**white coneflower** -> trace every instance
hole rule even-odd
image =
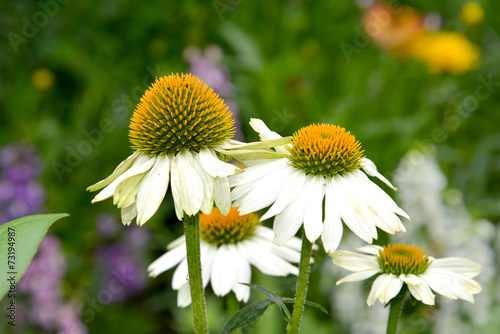
[[[474,303],[473,295],[481,292],[481,287],[473,278],[479,274],[481,266],[475,262],[464,258],[453,257],[437,259],[426,255],[424,251],[414,246],[394,244],[382,247],[374,245],[368,245],[357,249],[357,252],[338,250],[332,254],[332,261],[335,265],[354,272],[338,281],[337,285],[346,282],[354,282],[363,280],[378,275],[372,285],[367,301],[368,306],[373,305],[377,299],[383,303],[387,303],[399,293],[405,283],[409,291],[414,298],[428,305],[435,305],[435,296],[433,291],[453,300],[462,299]]]
[[[210,280],[214,293],[218,296],[225,296],[232,290],[239,301],[247,302],[250,295],[250,287],[238,283],[251,283],[251,264],[267,275],[277,276],[298,275],[298,269],[289,262],[299,262],[301,244],[299,238],[294,238],[285,245],[278,247],[272,242],[273,234],[270,228],[259,225],[259,216],[253,213],[241,216],[238,213],[236,208],[232,208],[227,216],[221,215],[218,209],[214,208],[213,213],[209,215],[201,214],[200,219],[201,247],[201,260],[203,284],[205,288]],[[152,263],[148,269],[150,276],[154,277],[178,265],[173,275],[172,284],[173,289],[178,290],[178,306],[185,307],[191,303],[191,298],[189,286],[186,253],[185,237],[182,236],[168,245],[169,251]]]
[[[405,229],[398,216],[409,217],[391,198],[365,175],[375,176],[394,189],[390,182],[378,172],[374,163],[365,157],[358,140],[343,128],[334,125],[323,124],[304,127],[294,134],[290,144],[275,148],[283,157],[261,160],[257,164],[247,168],[243,173],[230,177],[230,184],[235,187],[232,192],[235,206],[239,206],[241,215],[271,206],[261,219],[276,216],[274,223],[275,241],[279,246],[294,236],[303,223],[305,234],[309,241],[314,242],[321,236],[322,241],[326,252],[333,252],[338,246],[343,232],[342,221],[357,235],[370,244],[377,236],[377,226],[391,235]],[[252,119],[250,124],[260,135],[261,139],[265,140],[281,138],[277,133],[270,131],[261,120]]]
[[[158,78],[143,96],[131,119],[129,136],[132,148],[137,150],[119,165],[109,177],[88,188],[91,192],[104,188],[91,202],[98,202],[113,196],[113,201],[121,211],[123,223],[128,225],[137,215],[137,225],[143,225],[157,211],[166,193],[170,179],[176,214],[179,220],[183,219],[184,214],[191,216],[200,212],[211,213],[214,202],[226,215],[230,208],[230,192],[228,176],[236,173],[238,168],[219,159],[215,152],[223,147],[232,148],[229,139],[234,133],[234,121],[223,100],[199,79],[192,75],[171,75]]]

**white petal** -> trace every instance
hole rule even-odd
[[[302,224],[304,219],[305,205],[306,205],[304,196],[301,194],[280,213],[276,215],[273,226],[273,229],[275,236],[274,242],[278,245],[281,246],[293,237],[297,232]]]
[[[371,176],[376,177],[386,184],[387,185],[394,190],[398,190],[390,183],[391,182],[379,173],[375,164],[370,160],[366,158],[362,159],[363,166],[364,164],[363,169],[367,174]]]
[[[337,250],[331,254],[333,264],[340,267],[354,272],[365,271],[369,270],[370,271],[375,270],[380,271],[380,267],[377,260],[376,256],[371,255],[359,254],[359,253],[341,250]]]
[[[313,243],[319,238],[323,231],[323,221],[322,217],[323,207],[323,200],[325,192],[325,179],[321,176],[307,176],[306,185],[303,190],[306,195],[306,203],[304,215],[304,228],[307,239]]]
[[[229,182],[228,177],[223,177],[221,178],[217,177],[214,181],[214,200],[217,207],[220,211],[222,215],[226,215],[229,213],[231,206],[231,196]]]
[[[213,149],[206,148],[202,150],[198,153],[199,160],[202,166],[208,174],[214,177],[226,177],[230,175],[234,175],[236,173],[240,171],[240,169],[234,165],[221,161],[217,156]]]
[[[382,274],[376,278],[372,285],[367,301],[368,306],[372,306],[377,299],[381,299],[381,298],[388,286],[392,280],[392,276],[395,276],[392,274]]]
[[[270,130],[267,126],[262,120],[255,118],[251,118],[249,123],[252,128],[258,133],[261,140],[265,140],[278,139],[283,138],[279,134],[275,132]],[[284,146],[280,146],[275,148],[278,153],[287,154],[289,154],[289,152]],[[292,146],[289,143],[288,146]]]
[[[282,158],[280,159],[268,159],[266,163],[246,168],[242,173],[230,176],[229,179],[231,187],[252,183],[256,180],[266,175],[270,172],[283,166],[287,164],[288,158]]]
[[[326,183],[325,206],[325,210],[324,229],[322,235],[322,240],[325,251],[328,253],[334,252],[337,248],[340,242],[343,232],[343,228],[340,216],[337,209],[335,200],[335,196],[332,192],[336,190],[332,185],[332,178],[326,178],[325,183]]]
[[[232,289],[236,296],[237,300],[245,302],[248,302],[250,295],[250,287],[244,285],[239,283],[251,283],[251,267],[249,263],[245,260],[241,259],[238,263],[239,268],[237,269],[238,273],[237,282]]]
[[[135,203],[127,207],[121,208],[121,215],[122,223],[125,225],[130,225],[131,221],[136,217],[137,213],[136,207]]]
[[[93,191],[101,189],[108,185],[118,178],[121,175],[127,171],[132,165],[136,159],[140,154],[140,150],[136,150],[133,154],[119,164],[115,169],[112,174],[105,179],[100,181],[97,183],[88,187],[87,190],[89,191]]]
[[[347,226],[359,237],[368,243],[372,243],[373,239],[373,229],[375,229],[375,236],[376,234],[376,227],[359,220],[358,215],[361,203],[354,195],[352,195],[349,189],[349,185],[344,185],[344,181],[343,177],[339,175],[335,175],[332,179],[331,188],[332,186],[332,193],[335,197],[335,200],[341,217]]]
[[[387,303],[393,298],[400,292],[403,285],[403,281],[396,276],[394,275],[389,275],[390,279],[384,292],[381,296],[381,302],[386,303]]]
[[[185,283],[178,291],[177,300],[177,306],[183,308],[189,306],[191,303],[191,294],[190,287],[189,283]]]
[[[276,255],[268,249],[271,245],[260,242],[256,239],[248,239],[239,243],[239,248],[249,262],[265,274],[275,276],[284,276],[291,274],[298,275],[298,269],[282,258]]]
[[[367,245],[360,247],[356,248],[356,251],[367,254],[372,255],[378,256],[381,250],[382,252],[383,248],[383,247],[376,245]]]
[[[436,269],[443,269],[448,270],[457,274],[465,275],[465,277],[472,278],[476,276],[480,273],[481,265],[475,262],[468,259],[455,257],[448,257],[446,258],[436,259],[432,260],[431,268]]]
[[[211,276],[211,285],[214,292],[217,296],[224,296],[229,293],[234,285],[236,284],[238,276],[238,262],[240,261],[239,256],[240,254],[237,248],[233,245],[220,245],[215,256]]]
[[[194,158],[191,152],[183,150],[176,155],[173,160],[171,172],[172,191],[175,203],[180,206],[179,207],[178,217],[181,221],[183,216],[182,214],[179,218],[179,213],[185,212],[187,214],[191,216],[199,212],[203,201],[203,183],[193,167],[194,163]]]
[[[266,213],[261,217],[261,221],[265,220],[280,213],[291,203],[297,198],[302,191],[306,180],[305,174],[300,171],[295,171],[288,176],[289,180],[285,183],[276,199],[274,203]],[[290,169],[294,167],[289,166]]]
[[[172,287],[175,291],[176,290],[180,289],[183,285],[189,282],[189,278],[187,262],[187,257],[180,262],[173,275],[172,280]]]
[[[193,166],[196,172],[200,178],[202,182],[203,186],[203,199],[200,211],[208,215],[212,213],[214,200],[214,177],[207,173],[203,168],[199,159],[199,155],[194,155],[195,160]]]
[[[280,168],[277,168],[261,178],[255,181],[250,189],[243,198],[235,201],[235,205],[239,207],[240,214],[243,215],[248,213],[257,211],[270,205],[275,202],[283,187],[290,179],[290,175],[296,171],[288,166],[284,166]]]
[[[336,282],[336,286],[346,282],[352,282],[361,281],[371,277],[380,272],[380,269],[377,269],[373,270],[369,270],[356,272],[348,275],[341,279]]]
[[[141,226],[152,217],[159,207],[164,198],[168,188],[170,168],[170,160],[168,155],[159,155],[156,160],[155,164],[148,173],[147,172],[138,189],[136,201],[137,211],[137,224]]]
[[[217,248],[215,245],[209,244],[201,240],[200,245],[201,258],[202,272],[202,279],[204,288],[207,286],[211,276],[214,261],[217,250]]]
[[[435,301],[435,297],[431,290],[427,284],[420,284],[418,285],[408,285],[409,291],[413,296],[416,299],[423,302],[425,304],[430,305],[434,305]]]
[[[125,172],[118,177],[101,191],[95,197],[92,201],[92,203],[106,199],[112,196],[116,188],[120,182],[132,176],[144,173],[146,172],[154,165],[156,158],[140,154],[135,160],[131,167]]]
[[[172,268],[186,258],[186,249],[185,245],[181,245],[167,252],[160,257],[148,266],[149,277],[155,277],[164,272]]]

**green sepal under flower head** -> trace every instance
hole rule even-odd
[[[213,245],[218,246],[228,244],[235,244],[251,237],[254,235],[255,228],[259,223],[259,216],[253,213],[240,216],[237,208],[232,207],[227,216],[223,216],[217,208],[215,208],[210,215],[200,214],[200,233],[202,240]]]
[[[326,124],[310,125],[299,130],[293,135],[293,147],[289,147],[291,165],[302,170],[307,174],[329,177],[336,175],[343,175],[362,167],[363,151],[360,144],[351,133],[338,126]]]
[[[384,246],[377,256],[377,260],[383,273],[398,275],[404,274],[406,275],[410,274],[417,275],[424,273],[429,266],[431,261],[430,261],[429,256],[425,255],[425,252],[417,247],[408,245],[392,244],[394,245]]]
[[[168,154],[175,154],[185,149],[194,152],[198,152],[205,148],[213,148],[232,137],[234,133],[234,121],[231,117],[232,115],[225,103],[216,93],[199,79],[189,74],[173,74],[158,78],[155,82],[145,93],[133,114],[130,125],[129,138],[133,149],[139,150],[146,154],[155,155],[163,153]]]

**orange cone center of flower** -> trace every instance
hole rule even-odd
[[[150,88],[145,92],[132,117],[130,125],[129,138],[133,149],[140,150],[147,154],[176,153],[184,149],[197,152],[205,148],[214,147],[233,136],[234,132],[234,121],[231,117],[232,115],[225,103],[216,93],[199,79],[189,74],[173,75],[159,77]]]
[[[327,176],[340,175],[346,174],[362,167],[361,160],[364,156],[360,143],[348,132],[344,128],[334,125],[322,124],[320,125],[312,125],[299,129],[293,136],[293,147],[289,149],[290,153],[289,159],[292,166],[302,170],[307,174]]]
[[[215,208],[210,215],[200,214],[200,231],[201,237],[204,241],[218,246],[224,244],[235,244],[241,241],[249,238],[254,235],[255,228],[259,223],[259,216],[253,213],[240,216],[238,212],[238,209],[233,207],[227,216],[223,216],[217,208]]]
[[[424,251],[414,246],[397,244],[386,246],[381,250],[378,256],[378,262],[384,273],[391,273],[396,275],[405,274],[412,274],[417,275],[425,272],[430,263],[429,257],[425,253]]]

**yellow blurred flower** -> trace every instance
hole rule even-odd
[[[469,1],[463,5],[460,11],[460,18],[463,24],[468,26],[472,26],[476,25],[480,23],[484,20],[484,16],[485,14],[483,9],[481,5],[477,2],[473,1]]]
[[[49,70],[45,68],[37,68],[33,73],[31,77],[31,82],[33,86],[36,90],[43,91],[45,91],[49,89],[53,86],[55,79],[55,77],[53,73]]]
[[[365,32],[372,40],[375,45],[382,49],[386,49],[394,52],[401,56],[405,54],[408,48],[408,44],[412,44],[414,39],[422,33],[423,29],[423,16],[411,7],[401,5],[397,10],[381,3],[375,3],[365,11],[362,19]]]
[[[424,34],[416,43],[412,49],[412,55],[418,60],[426,64],[431,73],[439,73],[448,72],[454,74],[461,74],[465,72],[477,69],[480,64],[480,55],[479,48],[468,40],[463,34],[455,32],[449,32],[439,31],[437,32]]]

